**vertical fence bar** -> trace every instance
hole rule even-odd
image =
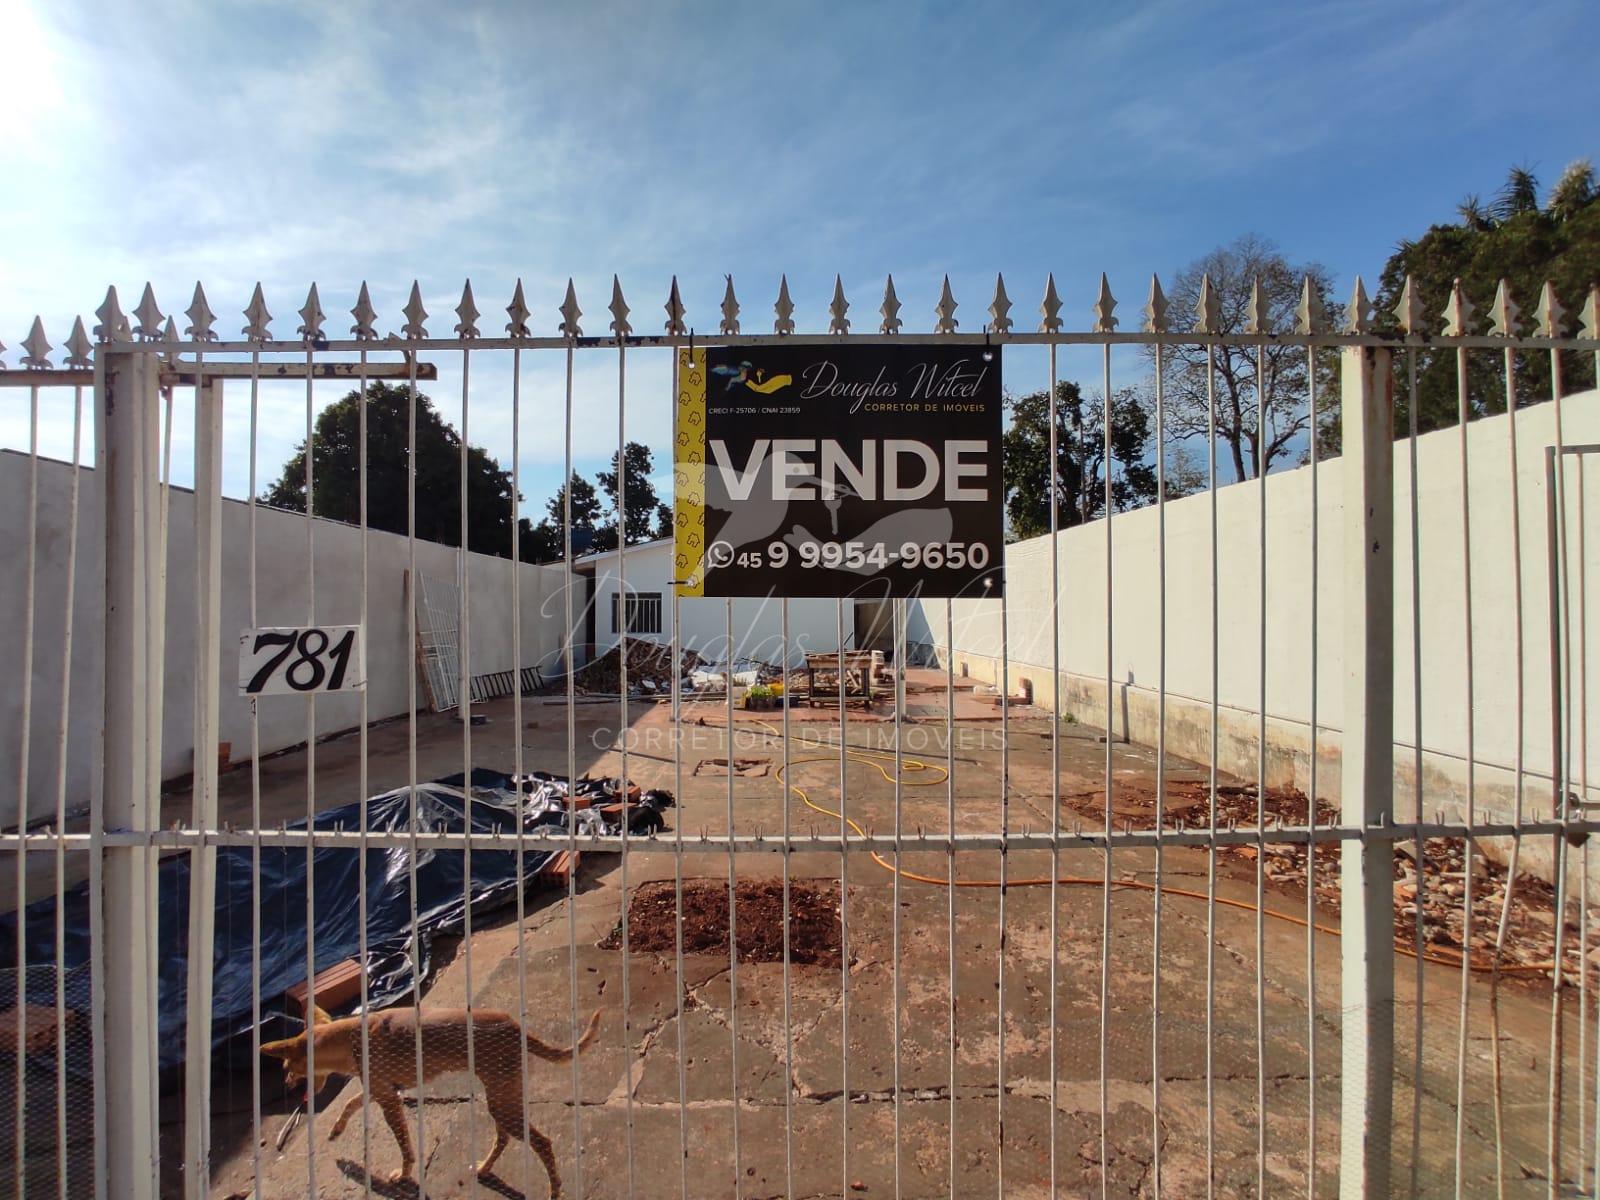
[[[577,902],[576,705],[576,688],[574,675],[573,572],[572,502],[574,347],[576,327],[569,324],[565,360],[563,511],[563,564],[565,689],[566,693],[567,774],[566,817],[568,840],[567,905],[570,981],[569,1012],[572,1046],[576,1047],[580,1037],[576,907]],[[580,1055],[575,1051],[571,1056],[575,1191],[578,1196],[584,1195]]]
[[[789,692],[791,650],[788,597],[783,597],[780,602],[783,684],[782,726],[782,760],[780,796],[783,843],[782,868],[783,921],[782,940],[783,1031],[785,1051],[784,1072],[785,1086],[784,1091],[785,1187],[788,1194],[794,1193],[794,1143],[793,1110],[794,1083],[792,998],[791,985],[791,841],[790,768],[791,764],[790,727],[791,700]]]
[[[29,775],[32,726],[31,713],[32,704],[38,545],[38,467],[39,387],[29,387],[29,488],[22,647],[21,712],[16,807],[16,828],[19,838],[15,861],[15,909],[17,923],[14,1002],[15,1024],[13,1103],[14,1109],[13,1187],[19,1200],[26,1194],[26,1016],[27,1012],[26,917],[27,849],[19,837],[27,831]]]
[[[470,597],[470,515],[469,511],[470,405],[470,348],[462,345],[461,416],[459,467],[460,543],[458,549],[457,625],[459,653],[458,715],[462,733],[463,785],[463,830],[470,835],[473,831],[473,780]],[[467,1012],[466,1033],[466,1059],[468,1076],[476,1078],[476,1059],[472,954],[473,932],[472,895],[472,846],[469,839],[462,846],[463,902],[463,987]],[[465,1124],[469,1153],[476,1152],[476,1100],[468,1100]],[[478,1175],[475,1169],[467,1174],[467,1195],[474,1200],[478,1193]]]
[[[307,840],[305,849],[306,991],[307,1050],[305,1099],[306,1113],[306,1166],[308,1194],[315,1194],[316,1144],[314,1133],[316,1110],[316,1039],[308,1035],[316,1019],[316,923],[315,919],[316,779],[316,696],[314,692],[306,697],[306,744],[305,759]],[[313,341],[307,336],[305,359],[305,476],[306,624],[317,625],[315,552],[315,394]]]
[[[1391,356],[1388,351],[1346,348],[1341,360],[1345,519],[1345,707],[1341,798],[1343,822],[1369,830],[1389,823],[1392,805],[1393,739],[1393,421]],[[1367,835],[1341,844],[1341,948],[1342,968],[1341,1195],[1345,1200],[1389,1194],[1393,1055],[1393,849],[1386,837]]]
[[[260,998],[262,930],[260,896],[261,857],[261,803],[259,697],[250,697],[251,729],[251,912],[252,916],[251,971],[252,1178],[257,1196],[262,1192],[261,1151],[264,1142],[261,1129],[261,1011]],[[258,628],[258,565],[256,548],[258,477],[257,449],[259,425],[260,350],[253,350],[251,355],[247,518],[249,618],[251,629]]]
[[[1562,371],[1559,351],[1551,350],[1550,357],[1555,444],[1547,462],[1547,520],[1550,542],[1548,569],[1550,579],[1552,755],[1552,818],[1565,826],[1569,816],[1569,761],[1566,750],[1567,736],[1570,635],[1564,598],[1568,570],[1565,529],[1565,458],[1562,413]],[[1556,890],[1548,1099],[1549,1109],[1549,1181],[1552,1198],[1558,1194],[1561,1185],[1564,1024],[1563,1020],[1564,942],[1566,920],[1568,837],[1558,834],[1554,847]],[[1579,970],[1586,977],[1589,964],[1580,957]],[[1506,349],[1509,381],[1513,351]],[[1580,1067],[1580,1128],[1582,1117],[1582,1072]],[[1587,904],[1587,895],[1582,896],[1580,907]]]
[[[1206,1038],[1205,1061],[1207,1199],[1215,1196],[1216,1107],[1215,1102],[1216,929],[1218,848],[1217,843],[1220,668],[1219,649],[1219,568],[1215,362],[1215,344],[1206,344],[1208,484],[1210,538],[1209,551],[1211,682],[1208,770],[1208,827],[1211,835],[1207,846],[1206,992],[1205,1019]]]
[[[674,579],[671,586],[671,649],[672,671],[671,688],[674,785],[679,817],[674,823],[674,928],[676,1057],[680,1146],[679,1179],[681,1200],[688,1200],[688,1174],[689,1146],[684,1009],[683,868],[683,813],[686,805],[683,766],[681,599],[680,580]],[[693,370],[693,351],[675,350],[673,354],[672,387],[672,424],[675,446],[679,427],[679,392],[684,372]],[[675,488],[682,486],[675,469]],[[791,1069],[788,1077],[791,1090],[793,1077]],[[787,735],[787,710],[784,729]],[[787,739],[785,751],[787,766]]]
[[[727,729],[727,752],[728,758],[726,800],[728,847],[727,864],[729,975],[729,1025],[733,1194],[737,1198],[742,1195],[742,1174],[739,1108],[739,1093],[737,937],[737,867],[733,844],[736,823],[734,784],[736,774],[735,757],[733,605],[733,598],[725,598],[725,631],[726,641],[724,683]]]
[[[1309,610],[1309,754],[1307,828],[1314,829],[1318,822],[1318,629],[1319,605],[1319,500],[1317,357],[1315,346],[1307,346],[1308,409],[1310,434],[1308,444],[1311,522],[1310,537]],[[1316,840],[1308,837],[1306,875],[1306,927],[1308,1099],[1307,1140],[1307,1200],[1314,1200],[1316,1193],[1317,1146],[1317,1078],[1316,1057],[1318,1008],[1316,998]]]
[[[99,397],[103,423],[106,580],[103,777],[98,828],[150,831],[157,822],[146,759],[154,748],[151,727],[160,717],[149,710],[146,674],[160,665],[151,663],[147,573],[153,569],[152,510],[157,504],[154,429],[159,398],[156,356],[150,353],[102,354],[104,371]],[[156,1045],[149,1035],[152,962],[145,933],[149,894],[154,888],[154,854],[149,848],[123,845],[103,850],[103,912],[104,1014],[94,1034],[105,1055],[104,1095],[120,1099],[103,1104],[107,1193],[116,1200],[153,1200],[155,1194],[156,1113],[143,1100],[154,1086]]]
[[[82,435],[82,387],[74,387],[73,429],[66,585],[63,609],[65,620],[61,662],[62,691],[59,715],[56,832],[65,833],[67,818],[67,784],[71,690],[71,672],[76,591]],[[65,1200],[69,1194],[68,1127],[66,1093],[68,1038],[56,1037],[57,1102],[57,1152],[58,1196]],[[55,916],[56,982],[55,992],[57,1030],[66,1029],[65,905],[57,902]],[[55,849],[55,885],[58,896],[66,891],[66,858],[64,841],[58,838]],[[101,1138],[92,1135],[91,1141],[98,1146]],[[98,1126],[90,1132],[98,1134]]]
[[[1268,599],[1267,559],[1268,555],[1267,512],[1267,427],[1264,341],[1256,346],[1256,397],[1257,401],[1256,484],[1258,507],[1258,681],[1255,881],[1255,1021],[1257,1145],[1257,1196],[1266,1196],[1266,1105],[1265,898],[1265,820],[1268,640],[1267,627]]]
[[[516,673],[512,691],[512,710],[515,735],[513,754],[514,791],[518,798],[518,815],[516,835],[516,894],[518,1021],[525,1027],[528,1020],[526,944],[526,907],[525,844],[527,823],[522,814],[523,741],[524,736],[522,672],[523,668],[521,584],[520,401],[521,367],[521,347],[513,348],[511,405],[512,515],[510,534],[511,566],[511,610],[513,662]],[[529,1074],[525,1058],[519,1070],[522,1129],[531,1125]],[[533,1155],[523,1155],[523,1196],[533,1195]]]
[[[223,416],[222,381],[197,379],[195,394],[194,484],[196,580],[194,735],[192,802],[192,825],[206,839],[217,829],[218,745],[221,615],[221,488]],[[217,846],[204,842],[191,851],[188,946],[187,1034],[185,1060],[185,1195],[191,1200],[201,1200],[209,1191],[212,986]]]
[[[850,851],[848,844],[847,737],[846,694],[847,690],[844,620],[844,600],[838,599],[835,606],[837,658],[837,683],[839,724],[838,773],[840,796],[839,812],[840,862],[841,997],[840,1027],[841,1047],[841,1196],[850,1194],[849,1117],[850,1094],[849,1083],[849,1020],[850,974],[848,900],[848,874]],[[870,664],[864,684],[870,688]],[[731,691],[731,662],[729,685]]]
[[[1408,410],[1409,500],[1411,551],[1414,780],[1413,816],[1419,827],[1424,818],[1423,747],[1423,682],[1421,580],[1418,426],[1417,354],[1414,348],[1406,349]],[[1415,993],[1413,1030],[1413,1086],[1410,1191],[1413,1196],[1420,1194],[1420,1175],[1425,966],[1425,846],[1420,830],[1414,840],[1416,892],[1414,899],[1414,941]]]
[[[358,823],[358,960],[361,965],[359,986],[361,1079],[362,1095],[370,1095],[370,1031],[368,955],[368,899],[369,773],[368,769],[370,676],[369,687],[361,688],[358,698],[359,731],[358,738],[358,795],[360,808]],[[363,639],[368,634],[370,568],[368,470],[368,351],[364,348],[360,351],[358,422],[358,501],[360,552],[360,585],[359,622]],[[371,1163],[371,1105],[362,1104],[362,1162]],[[370,1200],[373,1180],[371,1171],[363,1172],[363,1198]],[[515,538],[516,473],[513,455],[513,533]],[[523,895],[518,889],[519,905]]]
[[[904,760],[903,751],[903,728],[906,688],[905,676],[907,603],[903,598],[892,599],[894,630],[895,713],[894,738],[894,860],[892,888],[892,1017],[891,1038],[893,1049],[893,1165],[895,1198],[899,1200],[902,1194],[901,1016],[903,1003],[901,973],[901,851]]]
[[[1465,648],[1465,716],[1466,824],[1469,830],[1464,847],[1465,881],[1462,944],[1470,949],[1472,908],[1472,856],[1474,847],[1470,831],[1476,820],[1475,702],[1471,516],[1470,489],[1468,363],[1466,347],[1456,347],[1457,416],[1461,482],[1463,589]],[[1462,956],[1457,1051],[1457,1084],[1454,1159],[1454,1195],[1459,1200],[1463,1198],[1462,1162],[1466,1136],[1467,1054],[1471,966],[1469,953]],[[1520,848],[1520,837],[1512,842],[1513,854]]]
[[[1113,679],[1114,655],[1113,510],[1113,423],[1110,343],[1103,344],[1103,455],[1105,520],[1105,630],[1106,704],[1104,775],[1104,829],[1106,840],[1103,858],[1101,956],[1099,990],[1099,1134],[1100,1192],[1103,1199],[1109,1195],[1108,1083],[1112,892],[1112,841],[1114,814],[1113,789],[1114,695]]]
[[[1166,758],[1165,748],[1167,660],[1165,414],[1164,364],[1162,349],[1157,349],[1154,365],[1154,387],[1157,458],[1157,549],[1158,671],[1156,771],[1154,871],[1152,905],[1151,1063],[1152,1067],[1151,1101],[1152,1139],[1151,1182],[1153,1200],[1159,1200],[1161,1188],[1161,1087],[1160,1004],[1161,992],[1163,849],[1161,835],[1165,826]],[[1053,653],[1059,680],[1059,626],[1054,614],[1059,598],[1052,597],[1052,619]],[[1059,772],[1059,715],[1053,731],[1053,763]],[[1052,546],[1052,571],[1059,555]],[[1059,794],[1059,780],[1053,780],[1053,791]],[[1057,707],[1059,711],[1059,686],[1057,682]]]
[[[957,1130],[957,994],[956,899],[957,895],[956,810],[954,696],[955,656],[953,630],[953,599],[947,597],[944,601],[946,660],[945,718],[947,831],[948,836],[946,877],[950,883],[946,889],[948,986],[947,1021],[949,1076],[948,1088],[949,1122],[947,1142],[948,1156],[948,1187],[950,1200],[956,1198]]]
[[[1051,801],[1050,963],[1049,968],[1049,1193],[1058,1194],[1059,1016],[1059,889],[1060,867],[1060,733],[1061,719],[1059,490],[1060,486],[1057,345],[1052,341],[1049,347],[1048,438],[1049,470],[1049,511],[1051,595],[1049,609],[1052,660]],[[1160,447],[1160,413],[1158,381],[1158,443]],[[1153,1167],[1153,1173],[1158,1179],[1159,1171]]]

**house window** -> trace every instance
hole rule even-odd
[[[628,634],[661,634],[662,594],[658,593],[634,593],[623,597],[616,593],[611,595],[611,629],[613,633],[622,633],[620,601],[625,601]]]

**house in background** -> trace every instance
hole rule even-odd
[[[663,538],[576,559],[573,569],[584,614],[576,658],[587,662],[616,646],[626,620],[628,637],[671,645],[673,634],[673,581],[674,551],[672,538]],[[784,659],[783,602],[776,598],[749,599],[683,598],[678,603],[682,646],[715,663],[729,658],[729,607],[731,603],[732,660],[757,659],[775,664]],[[887,603],[877,600],[796,598],[788,601],[789,638],[787,664],[800,665],[805,653],[838,650],[841,624],[846,648],[890,649]]]

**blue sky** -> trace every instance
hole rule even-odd
[[[285,337],[313,279],[338,330],[364,278],[388,330],[416,277],[437,332],[447,332],[466,276],[492,330],[520,275],[539,332],[553,332],[566,279],[574,277],[589,332],[603,332],[612,273],[620,276],[639,329],[658,325],[671,276],[677,274],[692,323],[714,328],[725,273],[734,275],[748,329],[768,320],[780,273],[787,272],[802,326],[821,327],[835,272],[841,273],[858,328],[873,328],[885,273],[893,272],[909,330],[929,328],[941,276],[948,271],[965,329],[980,327],[997,271],[1004,273],[1019,323],[1031,324],[1047,272],[1054,272],[1072,320],[1084,323],[1102,270],[1133,321],[1153,271],[1165,276],[1245,231],[1273,238],[1293,260],[1325,263],[1343,296],[1358,272],[1372,282],[1395,242],[1449,217],[1465,192],[1494,193],[1511,163],[1530,164],[1547,184],[1572,158],[1600,155],[1600,129],[1582,96],[1600,45],[1592,3],[1446,3],[1011,5],[237,3],[207,0],[119,4],[0,0],[6,59],[0,90],[8,130],[0,146],[0,337],[10,366],[36,312],[57,344],[114,282],[130,309],[147,278],[167,311],[183,309],[198,278],[230,335],[258,279]],[[539,506],[561,477],[560,375],[553,362],[524,372],[524,495]],[[589,473],[616,447],[616,363],[591,354],[578,376],[578,465]],[[510,465],[507,370],[484,355],[472,365],[471,435]],[[663,447],[668,416],[663,356],[630,356],[629,435]],[[304,425],[304,387],[267,393],[258,455],[263,482],[274,476]],[[245,490],[242,389],[230,391],[227,489]],[[25,393],[7,391],[0,443],[26,444]],[[433,395],[453,421],[460,413],[460,363],[444,363]],[[65,399],[52,395],[41,423],[45,449],[65,452]],[[1018,351],[1006,363],[1013,389],[1041,386],[1044,359]],[[187,478],[185,420],[174,425],[175,477]]]

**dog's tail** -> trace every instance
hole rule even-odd
[[[530,1032],[523,1030],[528,1051],[545,1061],[556,1062],[566,1061],[585,1049],[594,1041],[597,1035],[601,1013],[598,1008],[592,1015],[584,1032],[574,1046],[562,1048],[549,1045]]]

